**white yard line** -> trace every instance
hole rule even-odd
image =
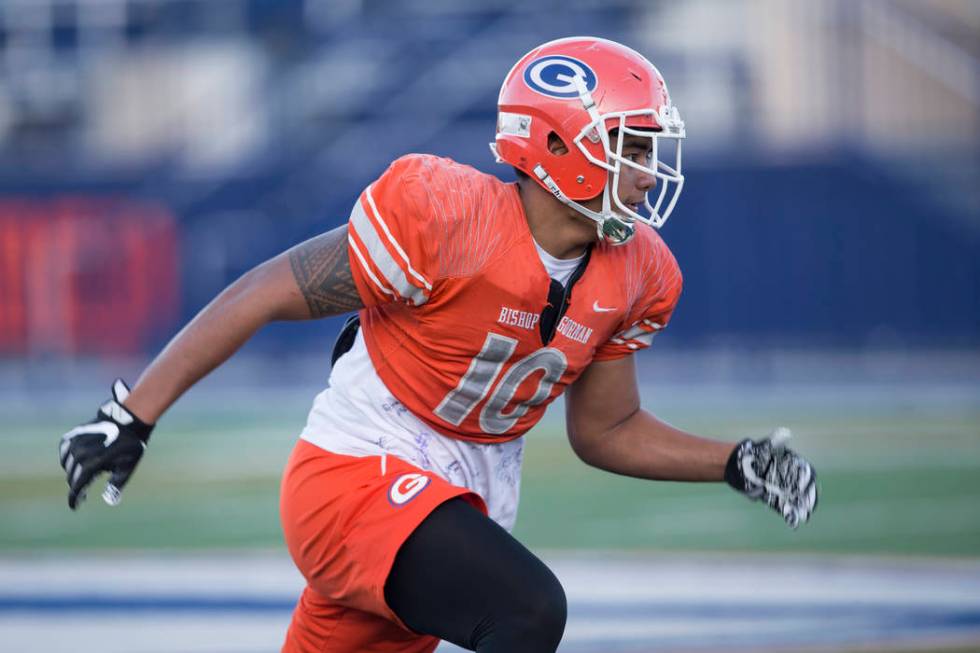
[[[566,552],[543,555],[564,584],[569,598],[570,619],[561,651],[569,653],[733,650],[738,651],[814,650],[832,651],[885,642],[896,647],[923,641],[980,641],[980,560],[814,556],[654,555]],[[41,650],[53,653],[98,650],[102,653],[199,653],[256,653],[277,651],[302,580],[282,552],[157,556],[110,554],[99,556],[9,556],[0,558],[0,640],[12,650]]]

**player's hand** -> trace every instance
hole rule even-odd
[[[739,443],[729,458],[726,466],[725,479],[728,484],[752,500],[761,500],[782,515],[788,525],[794,529],[809,519],[817,504],[816,475],[810,463],[789,448],[785,447],[785,443],[791,436],[790,430],[780,426],[766,439],[755,441],[747,439]]]
[[[60,444],[60,462],[65,471],[69,487],[68,505],[74,511],[85,497],[87,487],[98,473],[110,472],[110,478],[102,496],[106,503],[112,506],[118,505],[121,499],[121,492],[134,470],[146,447],[153,425],[144,423],[122,405],[129,394],[129,389],[121,379],[116,379],[112,387],[112,398],[101,406],[94,420],[76,427],[63,435]]]

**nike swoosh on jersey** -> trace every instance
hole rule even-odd
[[[596,300],[593,304],[593,310],[596,312],[611,312],[616,310],[616,307],[609,308],[605,307],[601,307]]]

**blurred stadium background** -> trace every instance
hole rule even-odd
[[[328,353],[340,320],[271,326],[167,414],[121,508],[111,510],[93,497],[79,514],[68,513],[55,452],[58,435],[91,413],[117,374],[132,379],[175,331],[236,276],[294,243],[343,223],[359,191],[401,153],[429,151],[511,178],[489,155],[498,85],[517,57],[545,39],[584,33],[620,40],[645,53],[661,70],[687,123],[684,195],[663,233],[685,272],[685,293],[671,327],[640,360],[646,405],[678,426],[733,440],[786,424],[821,473],[822,504],[811,525],[791,533],[774,517],[719,487],[643,483],[590,470],[575,460],[562,436],[560,406],[529,436],[518,537],[555,564],[573,602],[566,651],[980,650],[980,171],[980,3],[964,0],[566,0],[562,2],[319,0],[0,0],[0,643],[19,651],[273,651],[288,617],[297,581],[285,557],[277,520],[278,476],[312,399],[328,375]]]

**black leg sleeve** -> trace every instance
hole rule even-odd
[[[441,505],[421,524],[400,549],[385,587],[385,598],[392,609],[412,630],[435,636],[480,653],[551,653],[556,650],[564,629],[567,611],[565,594],[557,578],[542,562],[501,527],[461,499],[453,499]]]

